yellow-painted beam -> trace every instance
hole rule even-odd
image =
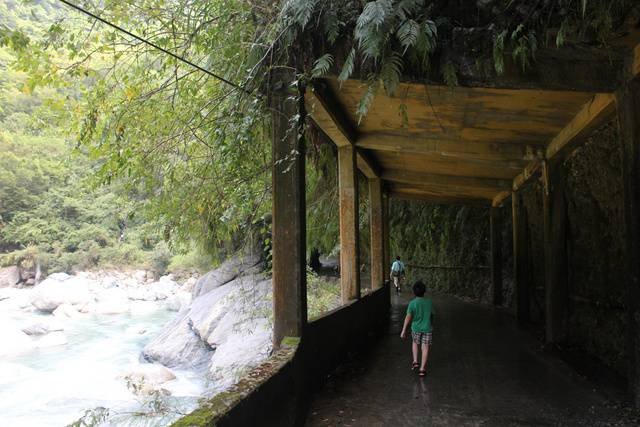
[[[436,185],[451,188],[490,190],[500,191],[501,190],[509,190],[511,187],[511,181],[507,180],[453,176],[424,173],[395,170],[384,170],[381,175],[386,181],[419,185],[424,184]]]
[[[351,145],[355,145],[356,137],[356,133],[351,124],[345,119],[346,115],[341,111],[342,109],[332,96],[326,90],[318,86],[306,91],[305,96],[305,107],[308,114],[318,126],[338,147]]]
[[[501,205],[505,202],[507,198],[511,196],[511,191],[502,191],[504,192],[500,192],[497,196],[495,196],[492,202],[492,207],[497,207]]]
[[[390,191],[389,197],[402,200],[410,200],[442,204],[468,205],[491,206],[491,200],[487,199],[468,197],[462,197],[446,196],[430,194],[422,194],[410,193],[399,191]]]
[[[562,159],[572,152],[580,144],[589,137],[591,133],[615,118],[616,111],[615,98],[613,94],[596,94],[589,103],[587,103],[568,125],[555,137],[547,147],[545,156],[547,160],[551,160]]]
[[[516,191],[530,179],[535,174],[540,170],[541,164],[540,160],[534,160],[528,164],[520,175],[519,175],[513,180],[512,191]]]
[[[360,135],[356,142],[357,147],[375,150],[437,155],[475,159],[502,160],[512,161],[517,160],[530,160],[530,154],[534,149],[530,146],[523,144],[499,143],[490,143],[478,141],[472,141],[437,139],[421,138],[413,136],[399,137],[397,135],[378,133]]]
[[[635,79],[640,73],[640,44],[633,49],[629,63],[628,71],[629,73],[628,79],[631,80]]]

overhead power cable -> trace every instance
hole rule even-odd
[[[219,80],[248,94],[251,94],[251,92],[208,70],[203,68],[192,62],[169,51],[155,44],[150,41],[136,35],[102,18],[66,0],[59,0],[63,3],[94,19],[95,19],[119,31],[160,51],[205,73]]]

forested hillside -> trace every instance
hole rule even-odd
[[[118,182],[111,186],[95,186],[91,177],[101,168],[102,160],[91,157],[86,150],[76,149],[76,136],[41,106],[62,101],[61,108],[68,108],[64,100],[78,95],[74,86],[42,87],[30,91],[26,74],[11,68],[17,56],[7,49],[0,49],[0,265],[19,265],[27,269],[34,269],[38,263],[44,272],[72,271],[107,266],[152,266],[162,273],[172,260],[172,255],[167,246],[159,237],[154,225],[134,214],[145,201],[144,196],[131,194],[126,198],[118,197]],[[12,29],[20,29],[31,35],[37,34],[39,28],[69,12],[53,1],[41,0],[28,4],[9,0],[0,2],[0,24]],[[190,261],[183,258],[175,261],[190,266],[199,263],[208,264],[207,257],[194,261],[192,255]]]
[[[230,240],[240,241],[252,223],[259,226],[258,247],[269,229],[270,187],[268,142],[262,108],[241,93],[225,92],[225,87],[162,55],[144,49],[122,35],[97,26],[87,33],[87,20],[74,11],[47,0],[29,4],[13,1],[0,2],[3,22],[10,30],[21,29],[32,38],[29,49],[12,48],[19,53],[18,67],[28,72],[29,78],[9,67],[17,54],[2,50],[0,115],[3,121],[2,163],[2,220],[1,241],[4,263],[33,265],[36,261],[49,271],[80,269],[107,263],[122,265],[149,262],[150,253],[164,267],[172,256],[157,235],[174,242],[192,239],[210,251]],[[434,286],[447,290],[451,283],[458,283],[458,291],[480,298],[486,277],[467,274],[468,270],[430,268],[434,266],[486,266],[486,213],[473,209],[445,208],[417,203],[395,202],[391,203],[391,250],[415,267],[410,268],[410,279],[425,278]],[[311,255],[336,256],[340,245],[335,152],[319,135],[310,134],[307,176],[307,246]],[[241,51],[218,33],[183,23],[201,39],[190,60],[202,59],[223,71],[226,78],[244,76],[223,60],[245,54],[255,76],[255,48]],[[360,244],[365,271],[369,252],[369,229],[367,183],[360,179]],[[156,16],[180,22],[182,14],[195,13],[203,19],[217,10],[211,5],[194,10],[158,11]],[[146,19],[143,13],[127,16],[115,9],[109,17],[129,28]],[[154,40],[162,46],[175,44],[162,35],[172,33],[146,20],[147,32],[157,31]],[[42,24],[42,18],[64,18],[67,31]],[[66,55],[47,56],[48,48],[57,43]],[[215,58],[208,47],[212,45],[224,47]],[[111,184],[93,189],[88,186],[90,176],[94,184]],[[469,291],[465,277],[474,277],[474,284]],[[237,38],[252,28],[235,29]],[[191,111],[200,111],[202,116],[196,120]],[[65,78],[55,71],[66,67]],[[174,28],[172,37],[182,37]],[[73,162],[65,161],[73,151]],[[102,55],[85,56],[97,51]],[[218,100],[212,108],[210,99]]]

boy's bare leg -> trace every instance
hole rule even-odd
[[[418,363],[418,359],[419,345],[417,342],[413,341],[412,351],[413,353],[413,361],[414,363]]]
[[[429,345],[422,345],[422,357],[421,361],[422,363],[420,369],[421,370],[425,370],[428,356],[429,349]],[[417,343],[414,342],[415,346],[417,352]],[[414,360],[416,357],[418,356],[414,356]]]

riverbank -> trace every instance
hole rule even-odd
[[[57,426],[69,424],[84,414],[89,419],[105,415],[110,425],[167,425],[180,414],[191,410],[200,398],[213,395],[234,382],[248,369],[264,360],[271,352],[270,301],[271,281],[265,276],[259,259],[240,257],[229,260],[218,268],[200,277],[177,277],[169,275],[156,279],[142,270],[127,273],[117,271],[51,275],[36,286],[18,286],[0,289],[0,411],[0,425]],[[131,424],[131,414],[138,414],[139,424]]]

